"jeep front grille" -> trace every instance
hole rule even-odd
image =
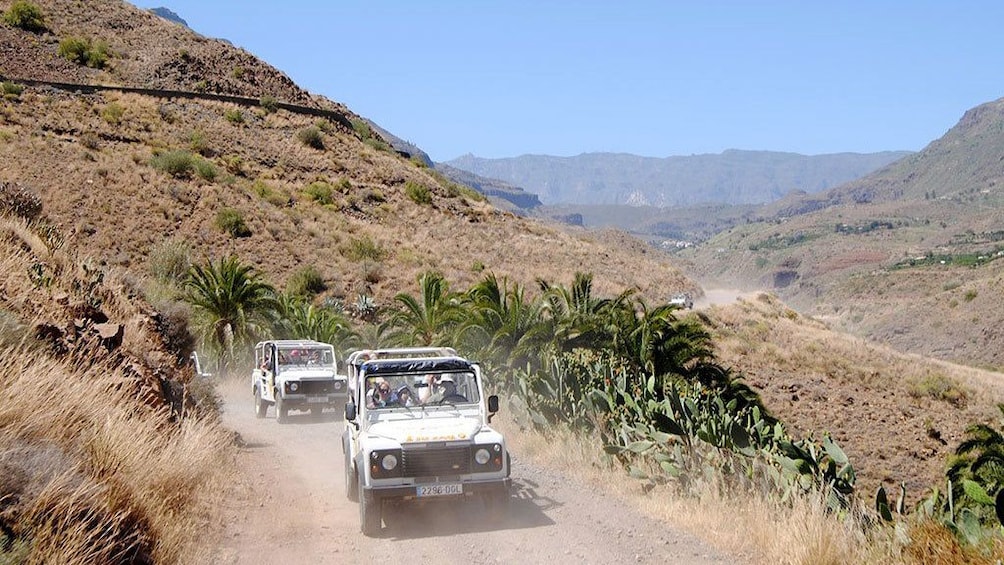
[[[408,477],[426,477],[465,474],[469,473],[471,457],[467,446],[430,449],[426,448],[416,449],[404,449],[402,455],[402,475]]]
[[[317,381],[312,381],[307,380],[303,381],[300,381],[300,387],[297,393],[310,395],[329,394],[335,392],[334,385],[334,381],[327,380]]]

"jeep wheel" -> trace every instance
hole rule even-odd
[[[262,399],[261,394],[260,387],[256,386],[254,390],[254,406],[256,418],[260,419],[265,417],[268,408],[268,404]]]
[[[287,423],[288,417],[289,408],[285,406],[280,395],[276,395],[275,405],[277,422],[281,424]]]
[[[360,502],[359,492],[358,475],[350,461],[346,465],[345,479],[346,489],[346,496],[349,501],[354,502]]]
[[[360,501],[359,507],[360,511],[360,520],[361,530],[364,535],[371,537],[378,535],[380,533],[382,525],[382,499],[368,495],[363,488],[362,476],[357,482]]]

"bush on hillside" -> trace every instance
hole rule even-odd
[[[235,238],[241,238],[248,237],[253,234],[250,229],[246,224],[241,212],[232,208],[224,208],[218,212],[215,221],[215,226],[222,231],[229,234]]]
[[[428,187],[410,181],[405,183],[405,192],[408,197],[416,203],[422,205],[427,205],[432,203],[432,198],[430,189]]]
[[[195,158],[190,152],[182,150],[175,150],[158,154],[153,157],[150,162],[150,166],[157,170],[164,172],[176,178],[190,178],[195,169]]]
[[[151,248],[148,258],[150,271],[157,280],[161,282],[179,285],[185,278],[192,263],[191,257],[192,251],[190,246],[184,241],[169,239],[160,242]]]
[[[46,27],[42,10],[36,4],[22,0],[16,0],[10,7],[7,12],[4,13],[3,20],[7,25],[35,33],[46,31]]]
[[[304,190],[305,194],[311,199],[321,205],[328,205],[333,204],[333,198],[334,188],[331,184],[324,181],[316,181],[309,184]]]
[[[58,54],[63,57],[72,62],[92,68],[99,69],[104,68],[110,55],[107,43],[99,40],[95,42],[89,39],[74,37],[67,37],[60,41],[58,49]]]
[[[3,81],[0,85],[0,95],[6,100],[17,100],[23,92],[25,87],[22,85],[7,81]]]
[[[0,214],[18,217],[29,221],[37,219],[42,211],[42,199],[32,191],[17,183],[0,182]]]
[[[310,126],[298,132],[297,137],[300,142],[315,149],[324,149],[324,141],[322,132],[317,126]]]
[[[325,290],[325,286],[323,278],[318,270],[313,266],[308,265],[300,269],[293,274],[288,281],[286,289],[287,293],[293,296],[313,296]]]

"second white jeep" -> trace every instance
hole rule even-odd
[[[338,374],[334,349],[332,345],[310,340],[271,340],[258,343],[255,347],[255,366],[252,372],[251,382],[256,417],[265,418],[269,406],[274,405],[278,423],[286,422],[290,410],[308,410],[317,416],[326,408],[340,408],[347,398],[347,376]]]

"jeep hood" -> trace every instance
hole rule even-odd
[[[326,379],[338,379],[339,377],[334,371],[329,368],[290,368],[284,370],[280,373],[280,377],[284,379],[313,379],[317,380]],[[344,379],[345,377],[340,377]]]
[[[369,434],[386,437],[402,444],[431,441],[469,441],[483,428],[477,418],[424,418],[415,420],[413,419],[378,422],[371,425],[369,429]]]

